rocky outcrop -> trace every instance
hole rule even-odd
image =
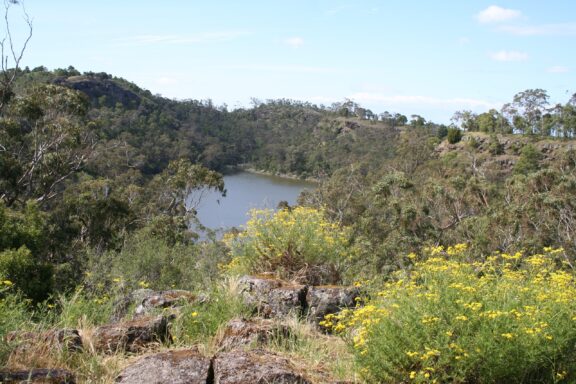
[[[217,344],[221,350],[229,350],[244,346],[262,346],[276,339],[286,338],[291,336],[292,333],[290,327],[277,321],[259,318],[247,319],[234,319],[228,322],[222,333],[218,338]]]
[[[277,317],[281,317],[293,314],[301,317],[306,306],[305,301],[307,287],[304,285],[294,284],[278,279],[273,278],[266,276],[245,276],[240,279],[241,293],[246,304],[254,306],[257,313],[266,318]]]
[[[147,356],[140,359],[135,363],[129,366],[122,371],[116,379],[116,383],[129,384],[140,384],[144,383],[153,384],[167,383],[174,384],[206,384],[209,376],[211,363],[210,359],[202,356],[195,350],[178,350],[159,353]]]
[[[247,276],[240,279],[240,293],[246,303],[254,308],[262,317],[233,319],[219,332],[213,341],[219,352],[212,358],[201,355],[197,349],[171,350],[142,357],[124,369],[116,378],[117,383],[208,383],[213,384],[262,383],[307,384],[311,380],[287,358],[264,349],[272,343],[296,337],[293,328],[284,321],[287,315],[296,315],[317,325],[326,315],[336,313],[342,309],[355,307],[361,293],[358,288],[337,286],[309,286],[281,280],[269,275]],[[117,303],[116,315],[127,315],[136,304],[135,319],[128,321],[118,321],[79,333],[71,329],[52,330],[40,333],[28,332],[12,332],[4,338],[15,347],[12,356],[16,356],[14,368],[25,366],[22,362],[35,360],[28,357],[46,353],[54,349],[74,351],[91,346],[94,351],[102,354],[129,353],[141,353],[171,340],[168,324],[178,314],[153,316],[148,315],[158,309],[173,308],[183,304],[206,299],[182,290],[154,291],[145,289],[133,292]],[[30,382],[35,383],[74,383],[74,376],[68,371],[56,369],[32,369],[24,371],[0,371],[0,383]],[[331,382],[328,373],[307,371],[320,382]]]
[[[87,95],[93,105],[98,106],[114,107],[118,104],[122,104],[123,108],[135,108],[140,105],[141,99],[138,95],[130,90],[123,87],[118,84],[110,77],[97,74],[91,75],[83,75],[66,77],[62,77],[54,80],[54,83],[60,85],[82,92]]]
[[[0,383],[9,383],[52,384],[75,384],[76,382],[73,373],[67,370],[61,369],[48,369],[39,368],[35,369],[16,371],[0,371]]]
[[[165,316],[158,316],[156,317],[145,317],[135,320],[105,325],[97,328],[92,335],[92,341],[94,348],[97,352],[110,354],[120,352],[137,352],[152,344],[167,341],[171,339],[168,329],[168,320],[170,319]]]
[[[295,314],[301,317],[306,317],[317,325],[326,315],[337,313],[345,308],[354,308],[361,294],[360,290],[356,287],[338,286],[308,286],[295,284],[270,277],[266,276],[243,276],[240,281],[244,301],[249,305],[253,305],[261,316],[268,318],[284,317],[289,314]]]
[[[359,289],[355,287],[337,286],[317,286],[315,287],[309,287],[307,291],[306,300],[308,308],[308,315],[309,319],[318,325],[319,322],[323,320],[326,315],[338,313],[345,308],[354,308],[356,305],[361,293]]]
[[[276,383],[279,384],[307,384],[312,383],[302,375],[298,371],[289,360],[274,353],[263,350],[244,351],[236,350],[235,351],[217,354],[213,362],[214,384],[243,384],[247,383],[260,384]]]

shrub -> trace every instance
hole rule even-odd
[[[16,250],[6,250],[0,253],[0,277],[8,280],[14,283],[16,288],[26,296],[36,302],[40,302],[47,299],[52,292],[53,284],[53,268],[51,265],[39,263],[33,258],[27,247],[23,246]]]
[[[459,142],[462,138],[462,132],[457,128],[448,128],[446,138],[447,136],[447,140],[450,144],[454,144]]]
[[[246,230],[235,236],[231,235],[226,236],[224,240],[229,247],[233,258],[228,267],[235,273],[245,273],[276,272],[280,278],[299,280],[312,284],[338,283],[341,278],[342,269],[349,250],[349,239],[348,230],[341,228],[336,224],[326,220],[322,211],[317,209],[302,207],[297,207],[292,210],[282,210],[275,213],[270,210],[252,210],[251,218],[246,225]]]
[[[540,167],[540,161],[543,157],[542,153],[532,145],[528,144],[522,148],[519,158],[515,165],[513,170],[515,174],[521,174],[526,175],[533,172],[537,171]]]
[[[108,251],[101,255],[97,254],[92,255],[90,264],[88,268],[88,282],[93,286],[100,284],[106,286],[113,283],[116,278],[126,282],[128,288],[171,289],[169,288],[192,289],[207,284],[218,276],[217,262],[223,262],[224,252],[222,244],[217,242],[204,242],[199,244],[189,243],[177,243],[172,245],[164,239],[152,236],[147,231],[140,231],[129,238],[121,251]]]
[[[574,271],[565,269],[561,260],[562,250],[546,249],[544,254],[526,256],[522,254],[498,254],[487,258],[485,262],[470,263],[465,261],[465,244],[445,249],[438,247],[427,250],[427,258],[417,262],[415,254],[408,255],[415,261],[412,272],[401,271],[364,307],[326,319],[324,324],[346,334],[368,381],[375,382],[436,383],[547,383],[576,382],[576,351],[573,346],[576,339],[576,291]]]

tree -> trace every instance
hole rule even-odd
[[[423,117],[419,115],[413,114],[411,117],[410,125],[411,125],[414,127],[423,128],[426,123],[426,121]]]
[[[171,161],[168,166],[161,174],[156,177],[151,186],[157,193],[157,202],[161,212],[170,215],[186,215],[195,214],[195,210],[198,206],[204,194],[209,190],[219,191],[224,197],[226,192],[224,188],[224,182],[221,174],[217,173],[197,164],[192,164],[189,160],[183,159]]]
[[[0,67],[1,71],[0,78],[0,115],[6,105],[11,99],[14,94],[12,90],[12,86],[16,77],[19,72],[20,63],[22,59],[27,46],[32,36],[33,29],[31,20],[23,7],[22,10],[24,17],[24,21],[28,27],[28,33],[20,48],[16,47],[9,21],[9,11],[12,5],[20,4],[17,0],[5,0],[4,5],[5,9],[4,14],[5,27],[6,29],[4,37],[0,41],[0,45],[1,63]]]
[[[528,89],[515,95],[513,99],[513,104],[520,113],[526,122],[528,133],[533,134],[541,134],[544,130],[542,125],[543,115],[548,102],[549,97],[546,91],[542,89]]]
[[[478,126],[476,121],[477,115],[471,111],[467,110],[461,111],[456,111],[451,119],[451,121],[465,131],[478,131]]]
[[[96,142],[96,137],[85,117],[88,108],[87,101],[80,92],[54,85],[41,85],[9,104],[0,120],[0,142],[4,148],[0,155],[0,199],[10,206],[16,202],[23,202],[28,199],[35,199],[40,202],[51,200],[61,192],[60,185],[83,167],[86,161],[90,157]]]

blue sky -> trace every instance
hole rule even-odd
[[[553,102],[566,102],[576,89],[576,1],[462,1],[325,1],[321,0],[263,1],[127,0],[119,1],[25,0],[26,10],[33,19],[34,34],[21,65],[32,67],[43,65],[51,69],[72,65],[81,71],[107,72],[131,81],[153,93],[176,99],[211,99],[217,104],[226,103],[229,108],[248,106],[251,99],[291,98],[326,105],[349,98],[377,113],[386,111],[421,115],[432,121],[448,123],[454,111],[465,109],[481,112],[511,100],[515,93],[531,88],[546,88]],[[17,10],[13,9],[12,25],[17,36],[22,25]]]

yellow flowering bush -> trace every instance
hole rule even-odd
[[[447,249],[440,247],[425,249],[422,256],[411,255],[414,265],[410,271],[399,271],[364,307],[332,315],[323,323],[347,337],[368,382],[400,383],[576,383],[576,296],[575,273],[563,259],[563,250],[547,248],[542,254],[532,255],[499,253],[489,257],[483,262],[466,262],[466,246],[461,244]]]
[[[328,221],[321,210],[304,207],[297,207],[290,210],[286,209],[275,212],[271,210],[253,210],[244,231],[236,235],[228,235],[223,239],[231,251],[232,261],[225,268],[234,273],[247,273],[274,272],[283,278],[301,280],[314,284],[329,283],[337,283],[340,279],[343,265],[349,252],[349,235],[348,230]]]

